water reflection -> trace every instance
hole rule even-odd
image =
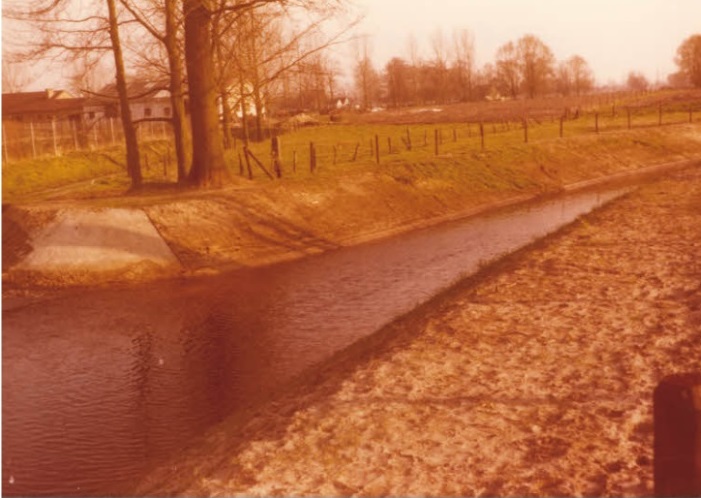
[[[3,313],[3,494],[126,494],[140,473],[209,427],[302,371],[414,307],[465,274],[474,271],[480,262],[513,250],[553,230],[621,192],[584,193],[466,221],[455,222],[384,241],[332,252],[305,260],[189,282],[169,282],[135,288],[66,295],[57,300]]]

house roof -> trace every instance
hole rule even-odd
[[[139,80],[128,83],[127,90],[131,102],[136,102],[164,98],[168,98],[168,92],[163,88],[167,88],[167,84],[159,82],[150,82]],[[116,83],[110,83],[102,88],[94,94],[93,99],[101,101],[114,101],[119,99]]]
[[[62,90],[49,90],[39,92],[2,93],[2,112],[3,116],[27,114],[69,114],[81,111],[85,100],[84,98],[74,98],[69,93]]]

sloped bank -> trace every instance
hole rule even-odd
[[[264,185],[240,183],[227,189],[167,198],[137,198],[117,201],[77,202],[67,205],[17,205],[3,210],[3,280],[11,283],[59,285],[92,284],[214,272],[230,268],[262,265],[296,258],[370,240],[472,214],[493,207],[641,171],[679,167],[701,160],[701,125],[691,124],[576,137],[517,145],[479,152],[467,150],[411,165],[396,159],[374,169],[337,175],[321,174],[312,181],[285,180]]]

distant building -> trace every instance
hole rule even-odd
[[[2,119],[23,122],[41,122],[70,120],[80,122],[83,118],[87,99],[74,97],[64,90],[45,89],[47,90],[36,92],[2,93]]]
[[[170,118],[172,114],[172,109],[169,92],[164,84],[136,80],[128,84],[127,91],[129,98],[129,105],[133,120],[153,118]],[[93,112],[103,112],[105,117],[118,117],[120,113],[119,99],[116,84],[112,83],[102,88],[90,99]]]

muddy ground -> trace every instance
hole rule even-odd
[[[490,496],[649,495],[653,494],[653,453],[652,390],[667,374],[698,370],[701,351],[701,174],[698,168],[643,188],[479,273],[325,363],[246,418],[226,421],[163,468],[157,469],[138,487],[138,493],[229,496],[234,495],[431,495]]]

